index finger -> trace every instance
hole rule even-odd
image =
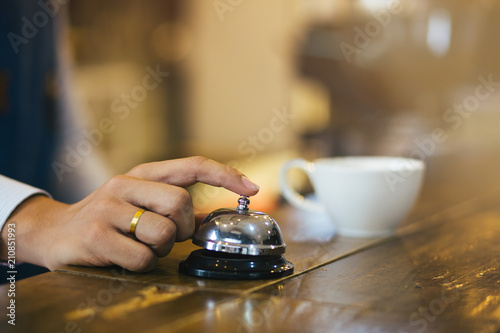
[[[223,187],[238,194],[250,196],[254,195],[259,191],[259,187],[248,179],[245,175],[233,168],[204,157],[197,156],[187,158],[148,163],[137,166],[127,173],[128,176],[185,187],[192,185],[199,182],[219,187]]]

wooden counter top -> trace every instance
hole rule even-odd
[[[500,179],[500,158],[490,153],[469,158],[436,157],[429,161],[425,185],[418,203],[395,236],[381,239],[355,239],[338,237],[330,223],[318,216],[308,216],[286,205],[271,214],[280,225],[287,245],[286,258],[295,264],[295,275],[277,280],[237,281],[206,280],[178,274],[178,263],[197,247],[188,242],[176,244],[171,254],[160,260],[157,268],[149,273],[132,273],[118,267],[96,268],[72,266],[16,282],[16,327],[8,325],[5,315],[0,323],[1,332],[249,332],[299,332],[322,331],[357,332],[497,332],[500,327]],[[0,289],[0,295],[7,295],[8,287],[4,284]],[[5,310],[7,297],[1,297],[0,305]]]

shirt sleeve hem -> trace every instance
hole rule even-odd
[[[16,208],[22,203],[29,198],[35,195],[41,194],[46,196],[51,197],[50,194],[45,191],[31,186],[6,177],[0,174],[0,230],[2,230],[3,226],[9,217]]]

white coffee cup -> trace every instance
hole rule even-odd
[[[293,205],[299,208],[314,212],[327,213],[336,226],[339,235],[349,237],[375,237],[391,235],[410,210],[418,195],[421,185],[425,168],[424,162],[419,160],[399,157],[367,156],[341,157],[323,158],[310,162],[300,158],[285,162],[280,173],[280,184],[283,196]],[[318,201],[314,201],[304,197],[289,186],[287,179],[287,172],[293,168],[302,169],[310,178]]]

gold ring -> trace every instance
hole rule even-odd
[[[134,234],[135,235],[136,226],[140,218],[145,211],[144,209],[139,209],[135,214],[131,222],[130,229],[130,233]]]

